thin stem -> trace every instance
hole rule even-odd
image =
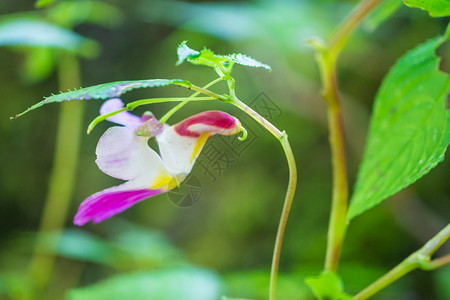
[[[269,293],[269,300],[276,300],[276,286],[280,255],[282,247],[282,243],[288,217],[295,193],[297,182],[297,171],[295,159],[289,143],[287,133],[281,131],[251,108],[237,98],[235,94],[235,83],[233,78],[227,77],[227,82],[231,96],[222,96],[205,89],[193,85],[189,86],[185,85],[184,86],[208,95],[210,95],[221,101],[233,104],[255,120],[280,141],[286,156],[289,169],[289,181],[278,229],[275,243],[271,269]]]
[[[195,98],[189,97],[184,97],[164,98],[156,98],[144,99],[128,103],[126,106],[127,110],[133,110],[138,107],[144,105],[158,103],[168,102],[189,101],[204,101],[215,100],[218,98],[214,97],[210,97],[196,97]]]
[[[186,100],[178,104],[170,110],[163,116],[159,119],[159,122],[163,124],[166,123],[169,118],[180,109],[185,105],[190,102],[190,100]],[[218,78],[213,81],[209,83],[202,87],[203,89],[207,89],[213,85],[223,80],[222,78]],[[189,98],[192,98],[197,96],[197,95],[201,93],[197,91],[198,92],[193,93]]]
[[[61,104],[58,123],[53,168],[50,177],[47,196],[44,207],[38,236],[34,251],[34,255],[31,261],[29,270],[32,278],[37,285],[43,290],[50,280],[52,275],[55,257],[49,254],[44,254],[48,241],[44,235],[50,233],[55,234],[56,241],[55,244],[58,244],[61,232],[66,220],[71,198],[73,193],[74,182],[77,169],[79,148],[81,137],[81,131],[84,112],[84,103],[66,102]],[[76,57],[68,54],[63,54],[59,62],[58,77],[60,90],[64,90],[75,87],[80,86],[80,74],[78,61]]]
[[[232,102],[232,103],[250,116],[266,129],[279,140],[283,148],[287,161],[289,169],[289,181],[278,228],[275,242],[271,268],[269,292],[269,300],[276,300],[276,284],[283,239],[290,210],[295,193],[297,182],[297,171],[295,159],[291,147],[289,143],[287,134],[284,131],[282,132],[274,126],[268,121],[252,109],[235,97]]]
[[[336,64],[340,53],[350,36],[362,21],[382,0],[366,0],[361,2],[349,16],[343,22],[329,39],[327,43],[311,42],[316,49],[316,58],[319,68],[322,84],[322,96],[326,102],[328,110],[329,138],[332,156],[333,176],[333,188],[331,209],[328,233],[328,238],[325,265],[325,270],[332,272],[336,272],[337,270],[341,251],[347,228],[348,192],[348,186],[345,143],[342,109],[342,101],[339,92],[336,73]]]
[[[173,98],[158,98],[144,99],[132,102],[128,104],[124,108],[105,114],[97,116],[89,125],[87,131],[87,135],[94,129],[96,125],[110,117],[120,113],[128,110],[132,110],[140,106],[150,104],[166,102],[186,101],[190,102],[191,101],[203,101],[214,100],[217,98],[209,97],[178,97]]]
[[[191,89],[204,94],[213,98],[219,100],[223,102],[228,102],[230,101],[230,97],[226,95],[220,95],[204,88],[191,84],[181,82],[177,85],[190,89]]]
[[[433,270],[450,264],[450,254],[448,254],[444,256],[430,261],[427,268],[425,269],[429,270]]]
[[[367,299],[394,282],[398,279],[415,269],[420,268],[424,270],[431,270],[445,265],[450,264],[450,254],[438,259],[432,260],[430,262],[431,257],[442,244],[450,238],[450,224],[449,224],[421,248],[412,254],[390,271],[374,282],[355,296],[354,296],[353,300],[362,300]]]
[[[316,58],[318,63],[323,85],[322,96],[326,100],[328,111],[328,122],[330,135],[329,138],[332,156],[333,176],[333,188],[332,201],[329,225],[327,249],[325,263],[325,270],[336,273],[338,265],[341,250],[347,227],[347,223],[346,219],[348,204],[348,190],[344,131],[341,99],[339,94],[335,68],[335,59],[326,51],[321,51],[316,54]]]
[[[341,107],[336,107],[336,109],[329,109],[328,113],[330,136],[330,142],[332,155],[333,175],[333,190],[331,211],[329,225],[327,250],[325,264],[325,270],[333,272],[337,271],[341,249],[347,228],[348,193],[347,174],[345,149],[344,136],[344,132]]]

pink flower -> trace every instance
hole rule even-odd
[[[96,163],[103,172],[113,177],[128,181],[123,184],[106,189],[89,196],[80,206],[73,223],[80,226],[90,221],[97,223],[124,211],[142,200],[167,191],[179,185],[189,174],[200,152],[208,138],[215,134],[228,135],[235,135],[242,129],[239,120],[223,112],[217,111],[206,111],[192,116],[172,126],[161,124],[151,113],[147,112],[140,118],[126,111],[110,117],[106,120],[125,126],[115,126],[108,129],[99,140],[96,150],[97,159]],[[100,109],[101,115],[124,108],[123,102],[118,98],[106,101]],[[148,146],[148,139],[155,137],[159,147],[160,155]]]

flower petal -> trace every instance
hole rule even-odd
[[[143,121],[138,117],[127,111],[124,111],[112,116],[107,118],[108,121],[123,125],[132,128],[137,129],[142,125]],[[124,104],[121,99],[117,98],[113,98],[108,100],[104,102],[100,109],[100,115],[104,115],[124,108]]]
[[[115,215],[122,212],[137,203],[145,199],[166,191],[161,189],[154,190],[143,188],[133,188],[133,182],[128,182],[121,185],[106,189],[96,193],[87,198],[80,206],[74,220],[74,224],[81,226],[92,220],[93,223],[98,223]]]
[[[97,158],[96,162],[101,171],[115,178],[126,180],[133,180],[139,178],[148,182],[146,187],[150,187],[157,178],[167,174],[166,168],[158,154],[148,146],[148,137],[142,137],[135,134],[133,129],[126,127],[116,126],[108,129],[100,139],[96,149]]]
[[[178,134],[182,136],[196,137],[200,137],[201,134],[207,132],[211,133],[211,135],[215,134],[228,135],[232,135],[237,134],[240,130],[240,121],[236,118],[226,113],[219,111],[205,111],[192,116],[180,122],[173,126]]]
[[[156,136],[162,159],[169,172],[173,175],[177,175],[183,179],[191,170],[201,150],[209,137],[215,134],[229,135],[233,135],[238,133],[240,129],[240,124],[239,120],[223,112],[217,111],[207,111],[195,115],[188,118],[171,127],[166,126],[163,132]]]

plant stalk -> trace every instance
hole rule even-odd
[[[271,123],[251,108],[237,98],[235,94],[235,81],[231,78],[226,79],[230,91],[231,99],[225,96],[222,96],[194,85],[189,86],[194,90],[213,97],[221,101],[230,103],[237,107],[250,116],[279,140],[285,153],[289,169],[289,181],[277,233],[272,261],[269,291],[269,300],[276,300],[276,286],[280,255],[282,247],[282,243],[288,217],[295,193],[297,182],[297,171],[295,159],[289,143],[287,135],[284,131],[282,132]]]
[[[186,100],[178,104],[170,110],[162,117],[158,121],[162,124],[166,123],[169,118],[180,109],[185,105],[190,102],[190,100]],[[207,89],[211,86],[223,80],[222,78],[218,78],[202,87],[203,89]],[[196,96],[201,93],[197,91],[190,96],[188,97],[191,98],[196,97]]]
[[[330,218],[328,232],[328,238],[325,265],[324,267],[326,271],[337,272],[340,255],[347,228],[348,192],[348,186],[344,130],[342,110],[342,101],[340,95],[337,81],[336,68],[338,57],[350,36],[362,21],[383,0],[364,0],[350,14],[338,28],[326,43],[311,41],[312,45],[316,48],[316,58],[319,68],[322,84],[322,95],[327,105],[329,130],[330,134],[329,138],[332,156],[333,177],[332,200]]]
[[[29,269],[30,275],[36,286],[43,291],[51,279],[55,261],[55,256],[51,254],[45,254],[46,249],[48,249],[48,234],[53,234],[55,248],[59,243],[60,235],[65,222],[73,193],[74,184],[78,161],[79,147],[81,139],[83,115],[84,115],[84,102],[75,101],[77,102],[67,102],[61,103],[56,138],[55,150],[52,170],[50,175],[47,198],[46,198],[38,235],[34,251],[34,255],[31,261]],[[58,66],[58,80],[60,90],[67,90],[67,89],[80,86],[80,73],[78,60],[75,56],[68,54],[61,54]]]
[[[352,300],[362,300],[367,299],[408,273],[418,268],[425,270],[431,270],[450,264],[450,254],[431,261],[431,257],[443,243],[450,238],[450,224],[449,224],[421,248],[409,256],[398,265],[383,276],[374,282],[356,295]]]
[[[276,284],[283,239],[289,214],[295,193],[297,182],[297,171],[295,159],[286,133],[279,130],[268,121],[252,109],[235,97],[231,103],[236,106],[249,115],[279,140],[283,148],[287,161],[289,169],[289,181],[286,193],[281,216],[277,232],[272,260],[269,291],[269,300],[276,300]]]

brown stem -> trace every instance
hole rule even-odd
[[[339,54],[350,36],[362,21],[382,0],[366,0],[361,2],[349,16],[343,22],[329,39],[327,43],[314,41],[310,42],[316,47],[316,59],[318,63],[322,82],[322,95],[327,104],[328,110],[328,120],[330,136],[329,138],[332,155],[333,177],[333,191],[328,236],[327,250],[325,262],[325,270],[333,272],[337,271],[340,254],[347,227],[348,191],[348,185],[344,131],[342,111],[342,101],[339,92],[336,73],[336,65]]]

